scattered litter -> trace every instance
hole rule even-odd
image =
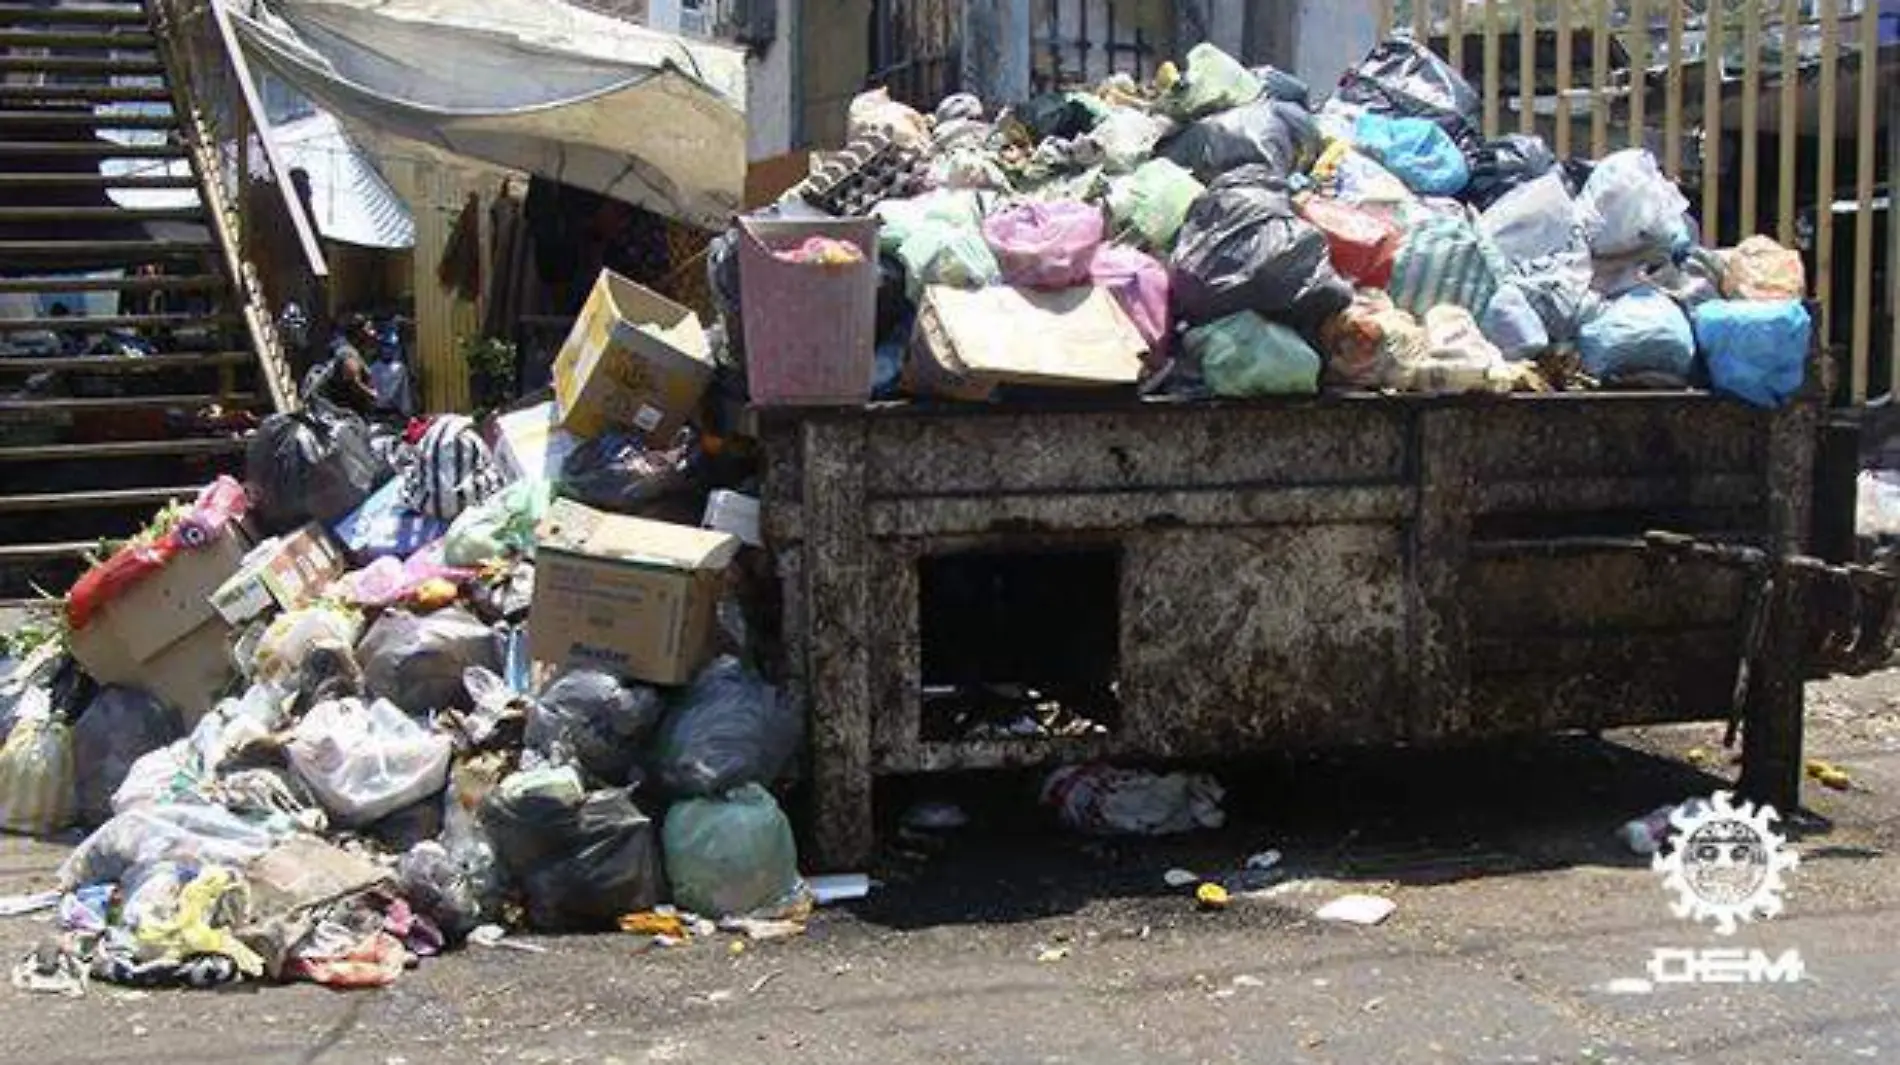
[[[1232,981],[1233,986],[1237,987],[1258,988],[1266,986],[1265,981],[1255,976],[1248,974],[1242,974],[1234,977]]]
[[[1191,871],[1180,868],[1173,868],[1166,871],[1162,877],[1168,887],[1179,888],[1198,883],[1201,879],[1199,875]]]
[[[824,905],[864,898],[870,893],[872,885],[868,875],[860,873],[814,876],[806,879],[806,884],[816,904]]]
[[[801,921],[765,918],[741,918],[723,919],[718,925],[721,930],[740,933],[754,941],[766,941],[792,937],[803,934],[807,926]]]
[[[1270,849],[1250,856],[1245,863],[1245,868],[1250,871],[1262,872],[1274,869],[1282,860],[1281,851]]]
[[[905,814],[901,822],[907,827],[929,831],[947,831],[965,827],[970,819],[958,805],[944,801],[924,801],[913,805]]]
[[[1397,906],[1393,900],[1379,896],[1356,894],[1349,894],[1335,899],[1320,908],[1314,916],[1322,920],[1369,926],[1381,923],[1395,911]]]
[[[543,945],[524,942],[507,937],[506,930],[499,925],[489,924],[477,927],[468,934],[467,941],[472,944],[490,948],[504,948],[526,953],[543,954],[548,953],[548,948]]]
[[[1061,961],[1067,958],[1071,950],[1065,946],[1041,947],[1036,958],[1038,963],[1052,963]]]
[[[1635,854],[1646,857],[1655,854],[1669,838],[1673,831],[1672,818],[1678,810],[1688,816],[1706,807],[1706,800],[1694,798],[1682,804],[1661,806],[1642,817],[1625,823],[1618,831],[1618,837]]]
[[[1624,977],[1611,980],[1602,989],[1607,993],[1617,995],[1643,995],[1652,993],[1655,987],[1649,979]]]
[[[1202,883],[1196,891],[1196,900],[1201,908],[1211,910],[1221,910],[1227,908],[1230,903],[1229,893],[1221,885],[1210,883]]]
[[[4,896],[0,896],[0,918],[20,916],[57,908],[63,894],[57,889],[42,892]]]
[[[755,980],[749,989],[749,994],[757,995],[765,987],[774,980],[783,975],[784,969],[774,969]]]
[[[1847,771],[1831,763],[1816,759],[1809,759],[1805,767],[1807,776],[1826,787],[1835,790],[1849,790],[1852,785],[1852,779]]]
[[[1043,804],[1055,808],[1064,826],[1092,834],[1164,835],[1222,826],[1226,818],[1220,806],[1225,791],[1216,780],[1202,773],[1176,773],[1161,775],[1142,770],[1123,769],[1100,764],[1058,767],[1046,780],[1040,793]]]

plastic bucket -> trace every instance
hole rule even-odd
[[[871,397],[875,368],[877,273],[876,219],[782,220],[741,218],[739,263],[749,394],[754,406],[846,405],[866,403]],[[865,253],[863,262],[841,265],[800,264],[777,259],[775,252],[793,249],[812,237],[827,237],[853,243]]]

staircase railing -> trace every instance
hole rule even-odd
[[[322,322],[328,300],[329,272],[310,212],[269,134],[269,124],[255,77],[241,49],[229,15],[216,0],[149,0],[169,75],[176,109],[192,158],[206,207],[242,303],[243,316],[273,403],[279,411],[298,406],[296,380],[287,348],[276,327],[276,315],[289,303],[298,303],[315,322]]]

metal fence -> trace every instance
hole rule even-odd
[[[1177,6],[1169,0],[1029,0],[1027,41],[994,42],[1001,47],[1027,49],[1032,89],[1043,91],[1099,81],[1113,73],[1126,73],[1138,79],[1150,78],[1172,47]],[[876,0],[874,15],[872,82],[888,85],[894,97],[926,109],[945,96],[962,89],[967,48],[980,46],[972,39],[965,0]]]
[[[1604,153],[1625,146],[1647,146],[1691,197],[1707,246],[1727,245],[1760,230],[1806,253],[1811,290],[1821,307],[1820,335],[1845,365],[1836,399],[1855,405],[1882,391],[1900,397],[1900,332],[1893,327],[1900,300],[1900,272],[1892,264],[1900,239],[1900,212],[1893,211],[1894,169],[1900,153],[1900,94],[1900,7],[1891,0],[1488,0],[1381,0],[1381,31],[1404,33],[1429,42],[1482,91],[1485,136],[1514,131],[1541,132],[1559,155]]]

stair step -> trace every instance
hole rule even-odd
[[[123,75],[161,75],[165,73],[164,63],[157,58],[131,58],[96,56],[44,55],[0,55],[0,73],[89,73]]]
[[[145,457],[181,457],[243,454],[248,446],[248,440],[236,438],[210,438],[115,442],[109,443],[0,446],[0,462],[89,460],[96,459]]]
[[[70,372],[97,374],[156,372],[156,371],[246,365],[253,360],[252,353],[243,351],[226,351],[205,353],[163,354],[143,357],[123,356],[0,357],[0,373]]]
[[[133,86],[0,83],[0,99],[50,103],[61,101],[173,103],[171,90],[163,86]]]
[[[241,323],[242,317],[233,313],[215,314],[184,314],[174,315],[130,314],[91,316],[42,316],[0,319],[0,333],[32,331],[70,332],[94,332],[111,329],[133,330],[146,329],[179,329],[197,326],[228,325]]]
[[[175,143],[127,145],[100,140],[88,142],[58,142],[0,141],[0,156],[111,158],[144,158],[161,159],[184,158],[185,146]]]
[[[0,399],[0,417],[15,424],[31,421],[36,414],[88,413],[136,409],[195,409],[216,405],[236,409],[255,409],[267,401],[252,393],[233,393],[222,397],[212,394],[163,395],[76,398],[70,397],[51,397],[20,399]]]
[[[113,206],[86,206],[82,207],[38,206],[17,207],[0,205],[0,223],[15,222],[72,222],[171,221],[203,221],[207,215],[202,207],[128,208]]]
[[[45,6],[33,4],[5,3],[0,5],[0,25],[37,25],[70,24],[130,26],[150,26],[149,19],[142,5],[113,5],[109,4]]]
[[[179,125],[175,116],[168,114],[99,113],[90,107],[82,109],[66,109],[0,110],[0,128],[60,129],[65,130],[172,130]]]
[[[79,490],[68,492],[0,495],[0,514],[93,508],[142,506],[157,507],[175,500],[189,500],[195,498],[200,489],[195,487],[169,487],[162,488]]]
[[[0,240],[0,261],[11,264],[25,260],[56,260],[70,263],[132,265],[154,263],[170,259],[202,256],[215,251],[216,245],[208,234],[200,238],[153,240],[102,241],[74,240],[52,241]]]
[[[41,543],[0,544],[0,564],[53,561],[66,559],[81,560],[100,552],[101,542],[97,540]],[[46,609],[32,600],[0,600],[0,611]]]
[[[100,278],[52,275],[0,278],[0,294],[101,292],[216,291],[228,287],[224,277],[213,274],[170,276],[131,276],[120,278]]]
[[[28,29],[0,29],[0,47],[138,50],[155,50],[158,44],[148,28],[142,27],[122,32]]]
[[[197,180],[193,174],[143,174],[108,176],[96,173],[0,173],[0,189],[19,187],[92,187],[118,189],[197,189]]]

